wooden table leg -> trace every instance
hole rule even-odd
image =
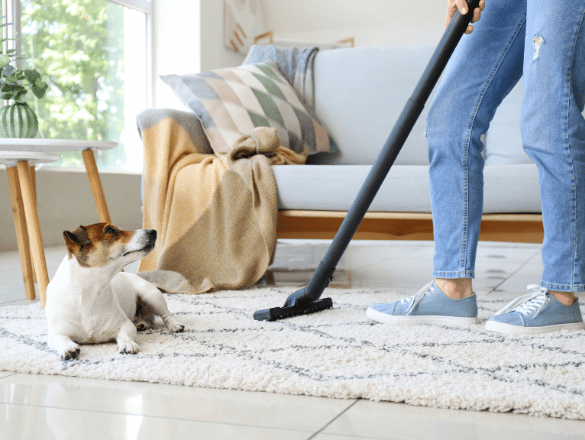
[[[20,259],[25,289],[25,295],[27,300],[33,300],[36,298],[34,284],[30,250],[23,202],[18,175],[16,167],[7,167],[7,172],[15,226]]]
[[[93,150],[89,149],[82,151],[82,155],[91,188],[98,213],[100,222],[111,223],[111,218],[108,210],[102,185],[94,155]],[[124,268],[120,271],[124,272]]]
[[[33,192],[34,200],[35,205],[37,205],[36,194],[36,172],[35,167],[34,165],[30,165],[29,168],[30,175],[33,188]]]
[[[94,155],[93,150],[88,149],[83,151],[82,150],[82,155],[91,188],[98,213],[100,222],[111,223],[111,220],[105,198]]]
[[[35,165],[30,165],[29,168],[32,183],[33,187],[34,200],[35,206],[39,207],[38,206],[37,204],[36,191],[36,174]],[[33,282],[37,283],[36,271],[35,270],[34,263],[32,266]]]
[[[38,284],[41,302],[41,305],[44,309],[46,301],[46,289],[49,282],[40,227],[37,210],[34,200],[34,191],[30,175],[27,161],[21,161],[17,163],[18,175],[21,187],[27,226],[32,247],[32,256],[38,279]]]

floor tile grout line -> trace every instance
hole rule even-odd
[[[362,399],[358,397],[352,404],[347,407],[336,416],[319,430],[313,433],[307,440],[311,440],[321,433],[329,426],[338,419]]]
[[[297,429],[278,427],[274,427],[236,423],[223,422],[204,420],[186,418],[168,417],[154,415],[131,413],[110,412],[108,411],[83,409],[41,405],[28,404],[0,402],[0,405],[12,405],[22,407],[28,407],[41,408],[54,409],[68,411],[76,411],[90,413],[95,413],[116,416],[129,416],[144,417],[148,418],[190,422],[207,423],[218,425],[225,425],[256,428],[297,432],[306,433],[310,433],[310,431]]]
[[[507,281],[509,280],[517,273],[528,264],[529,264],[530,260],[535,256],[538,254],[534,254],[529,260],[525,262],[515,271],[507,278],[505,279],[491,290],[488,293],[488,295],[494,292],[495,292],[495,290]]]
[[[12,374],[8,374],[5,376],[0,377],[0,381],[2,381],[2,380],[19,374],[23,374],[22,373],[14,372],[7,372]]]

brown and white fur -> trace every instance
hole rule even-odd
[[[137,353],[139,349],[135,341],[137,329],[144,330],[152,327],[155,315],[160,315],[170,333],[184,331],[184,327],[169,311],[164,297],[156,287],[136,274],[121,272],[123,267],[146,256],[155,247],[156,231],[143,229],[132,231],[124,231],[108,223],[99,223],[88,226],[81,226],[72,232],[63,231],[68,251],[47,289],[47,300],[45,309],[48,320],[48,343],[50,348],[56,351],[62,359],[75,359],[80,353],[79,344],[101,343],[117,340],[119,353]]]

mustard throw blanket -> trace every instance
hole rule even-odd
[[[280,145],[274,128],[258,127],[249,135],[242,136],[235,144],[229,155],[216,156],[209,153],[209,147],[194,144],[199,137],[189,132],[189,126],[178,117],[183,112],[168,112],[168,117],[162,117],[155,123],[137,120],[144,147],[143,195],[144,199],[144,228],[157,230],[158,236],[155,248],[140,264],[140,275],[164,291],[175,293],[200,293],[218,290],[245,288],[260,280],[273,259],[276,245],[277,197],[275,181],[270,164],[300,164],[306,162],[306,157]]]

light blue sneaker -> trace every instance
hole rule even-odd
[[[432,280],[413,296],[393,303],[380,303],[370,306],[365,314],[370,318],[378,322],[389,324],[412,325],[425,324],[448,325],[471,325],[477,323],[477,302],[475,292],[472,296],[459,300],[454,300],[445,295]]]
[[[486,324],[486,330],[511,335],[529,335],[565,329],[570,330],[583,330],[585,327],[577,298],[573,305],[567,306],[563,304],[550,294],[547,289],[535,284],[531,284],[526,287],[533,292],[515,299],[508,304],[488,320]]]

